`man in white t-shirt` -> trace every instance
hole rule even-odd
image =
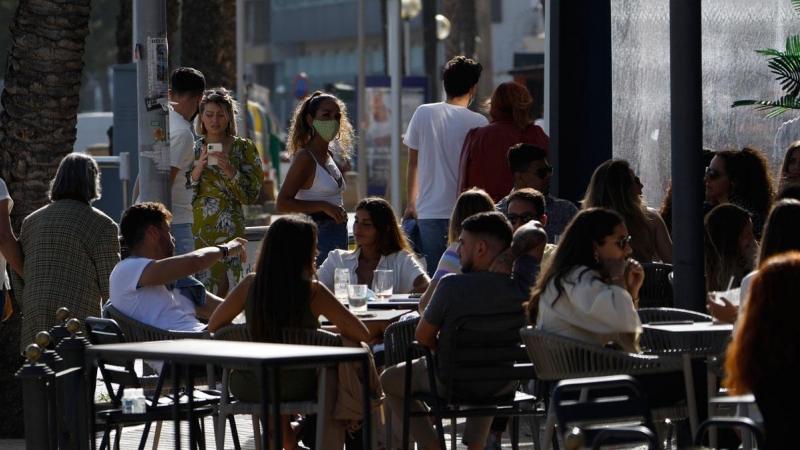
[[[192,232],[193,215],[192,206],[193,191],[188,176],[188,172],[194,159],[193,149],[195,137],[190,123],[196,115],[205,89],[205,77],[200,71],[187,67],[181,67],[173,71],[170,82],[171,88],[168,93],[170,104],[169,112],[170,174],[172,185],[171,193],[172,233],[176,242],[176,254],[184,254],[195,250],[195,241]],[[139,179],[137,178],[134,194],[134,201],[139,203]]]
[[[23,273],[23,255],[20,246],[11,226],[10,215],[13,205],[13,201],[10,196],[4,181],[0,178],[0,330],[2,327],[2,322],[7,318],[5,312],[7,307],[6,303],[6,291],[10,288],[9,279],[6,269],[6,263],[10,264],[11,268],[21,276]]]
[[[474,97],[482,69],[481,64],[462,56],[457,56],[446,64],[442,74],[443,84],[447,97],[445,102],[426,104],[417,108],[409,124],[404,141],[409,150],[407,177],[408,206],[403,216],[404,219],[416,219],[419,228],[421,249],[425,256],[428,274],[433,274],[446,247],[450,216],[458,195],[458,173],[461,150],[465,138],[470,129],[489,124],[485,117],[468,109]]]
[[[108,303],[127,316],[160,329],[183,331],[196,331],[204,329],[205,325],[196,316],[210,317],[222,299],[205,290],[202,284],[189,275],[208,268],[224,257],[242,255],[242,261],[246,259],[244,246],[247,241],[241,238],[236,238],[223,245],[198,249],[187,254],[175,256],[175,243],[170,231],[171,213],[160,203],[146,202],[129,207],[123,215],[120,224],[120,230],[130,249],[131,256],[119,262],[111,274],[109,284],[110,298]]]

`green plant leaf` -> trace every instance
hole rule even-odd
[[[800,0],[791,0],[792,5],[795,12],[799,14],[800,14]]]
[[[773,118],[791,110],[800,110],[800,100],[796,97],[787,95],[776,101],[750,100],[738,100],[733,102],[732,107],[749,106],[755,106],[756,110],[761,111],[768,111],[764,118]]]

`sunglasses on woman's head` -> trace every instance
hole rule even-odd
[[[712,180],[714,180],[722,176],[728,175],[715,169],[708,167],[705,170],[705,175],[706,175]]]

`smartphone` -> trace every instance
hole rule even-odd
[[[217,152],[222,152],[222,143],[207,143],[208,161],[208,165],[213,166],[218,165],[218,159],[210,154]]]

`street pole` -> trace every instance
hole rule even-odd
[[[236,56],[237,78],[236,99],[239,103],[240,109],[240,113],[237,119],[238,135],[245,138],[249,138],[246,123],[248,108],[246,93],[244,75],[245,69],[245,58],[244,54],[245,40],[245,0],[236,0]]]
[[[133,9],[133,28],[134,58],[137,70],[138,137],[139,147],[140,195],[141,200],[159,202],[171,209],[171,190],[167,103],[167,95],[169,79],[168,54],[168,46],[166,34],[166,0],[134,0]]]
[[[365,0],[359,0],[358,25],[358,56],[359,54],[358,69],[357,93],[358,104],[357,108],[358,112],[357,122],[358,136],[357,170],[358,174],[358,192],[359,200],[367,197],[368,180],[367,171],[368,171],[367,158],[365,118],[367,113],[366,108],[366,88],[365,75],[366,71],[365,52],[365,7]]]
[[[391,80],[390,86],[391,94],[390,99],[391,121],[390,180],[391,204],[396,214],[402,215],[404,210],[401,203],[400,186],[400,140],[402,115],[401,98],[401,83],[402,77],[400,59],[400,1],[387,1],[389,73]]]

